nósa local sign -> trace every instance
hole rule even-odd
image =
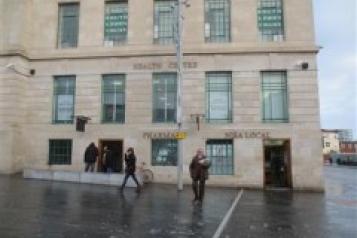
[[[270,138],[270,133],[269,131],[251,130],[236,130],[234,131],[229,131],[225,133],[225,137],[228,138],[247,139],[265,139]]]
[[[185,139],[187,138],[187,134],[186,132],[178,131],[175,131],[171,132],[144,132],[143,134],[143,138],[148,139],[176,139],[180,140]]]

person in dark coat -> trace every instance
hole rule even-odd
[[[109,173],[115,172],[114,171],[114,159],[113,152],[106,146],[104,147],[103,162],[106,168],[106,172]]]
[[[98,150],[94,143],[93,142],[86,148],[84,156],[84,161],[86,165],[85,168],[85,172],[88,172],[90,169],[90,172],[94,172],[95,163],[96,163],[98,156]]]
[[[208,178],[208,169],[210,166],[210,162],[206,157],[204,154],[202,149],[198,149],[190,164],[189,168],[190,172],[190,175],[192,179],[192,187],[194,195],[194,202],[202,202],[204,197],[205,183],[205,182]]]
[[[136,192],[140,192],[140,185],[135,175],[136,165],[136,157],[134,153],[134,149],[131,147],[130,147],[125,154],[125,177],[122,184],[121,188],[121,192],[124,189],[127,181],[130,176],[132,177],[137,186]]]

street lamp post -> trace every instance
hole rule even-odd
[[[177,4],[176,13],[177,20],[176,23],[176,47],[177,69],[177,121],[178,131],[180,132],[182,129],[182,88],[183,68],[183,64],[182,57],[183,59],[182,45],[182,41],[183,19],[182,10],[183,4],[186,4],[182,0],[178,0]],[[178,151],[177,174],[177,187],[179,191],[183,191],[183,140],[178,138]]]

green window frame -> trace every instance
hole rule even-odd
[[[289,121],[288,108],[288,103],[287,80],[287,73],[284,71],[275,71],[273,72],[262,72],[262,95],[263,99],[262,102],[262,106],[263,122],[280,122],[285,123]]]
[[[178,141],[175,139],[153,139],[152,142],[152,166],[176,166],[177,164],[178,150]]]
[[[229,42],[231,37],[231,27],[230,4],[230,0],[205,0],[205,38],[206,42]]]
[[[206,143],[206,153],[207,157],[211,162],[211,166],[209,170],[209,173],[213,175],[233,175],[234,173],[234,161],[233,144],[233,140],[215,139],[209,139]]]
[[[207,72],[206,75],[206,122],[217,122],[228,123],[232,122],[232,72]]]
[[[175,8],[177,1],[175,0],[155,0],[154,5],[154,30],[153,28],[154,42],[156,44],[160,44],[164,45],[169,44],[173,44],[175,40],[175,23],[176,25]]]
[[[73,48],[77,47],[78,43],[79,20],[79,3],[60,3],[59,6],[58,32],[58,40],[57,44],[58,48]]]
[[[53,123],[58,124],[69,124],[73,123],[74,116],[75,94],[75,90],[76,76],[54,76],[54,88],[53,111]]]
[[[105,8],[104,31],[104,44],[107,46],[116,46],[127,42],[128,30],[128,1],[107,1],[105,4]]]
[[[69,165],[71,164],[72,150],[72,140],[70,139],[50,139],[49,142],[49,162],[48,160],[49,165]]]
[[[102,123],[125,123],[125,74],[111,74],[109,75],[103,75],[102,78]]]
[[[258,26],[260,33],[262,41],[280,41],[284,40],[284,21],[283,4],[282,0],[259,0],[259,4],[257,14],[258,22]]]
[[[177,86],[177,73],[154,73],[153,76],[153,123],[176,123],[176,118]]]

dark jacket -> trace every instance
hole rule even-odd
[[[208,178],[208,170],[209,166],[210,165],[206,166],[200,163],[200,161],[206,159],[205,155],[203,158],[199,158],[195,156],[192,160],[189,167],[190,173],[191,178],[194,180],[207,180]]]
[[[94,144],[90,144],[92,145],[89,145],[86,149],[84,157],[84,162],[87,163],[95,163],[98,155],[98,150]]]
[[[134,174],[136,169],[136,156],[133,154],[128,154],[130,155],[125,154],[125,163],[126,165],[125,172],[129,174]]]
[[[105,166],[108,168],[112,168],[113,170],[114,166],[114,156],[112,151],[110,150],[109,150],[105,152],[104,156]]]

